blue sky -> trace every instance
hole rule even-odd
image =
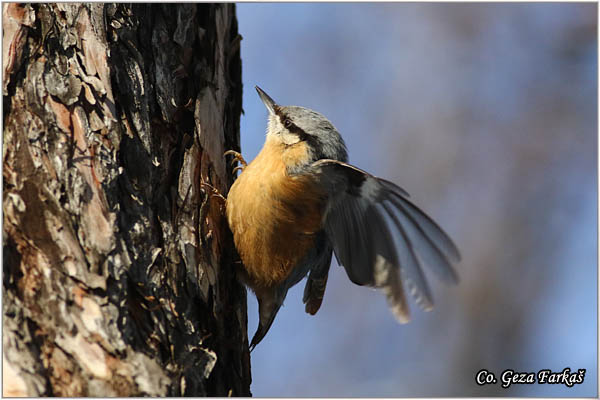
[[[301,299],[303,282],[291,290],[268,335],[252,354],[253,395],[257,396],[546,396],[597,396],[597,195],[596,4],[500,4],[366,3],[328,4],[309,3],[277,4],[247,3],[238,5],[244,89],[241,143],[245,159],[252,160],[263,145],[267,112],[253,89],[257,84],[281,104],[306,106],[325,114],[345,137],[352,164],[397,183],[450,233],[462,250],[463,260],[457,267],[462,281],[457,287],[446,287],[429,275],[436,302],[435,310],[426,314],[412,304],[413,322],[398,326],[379,292],[351,284],[342,269],[333,265],[323,306],[316,316],[305,315]],[[475,386],[475,373],[483,367],[499,375],[505,369],[533,372],[545,368],[561,371],[564,367],[588,369],[584,383],[570,388],[560,385],[515,385],[506,391],[497,385]],[[249,336],[257,325],[256,301],[249,292]]]

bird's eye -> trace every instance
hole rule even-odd
[[[284,121],[284,125],[287,129],[288,128],[292,125],[292,123],[290,119],[285,119]]]

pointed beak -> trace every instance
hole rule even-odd
[[[255,85],[255,88],[262,101],[268,110],[270,114],[275,114],[275,107],[277,107],[277,103],[266,93],[259,87]]]

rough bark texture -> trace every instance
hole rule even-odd
[[[3,168],[3,376],[3,394],[35,396],[249,395],[250,371],[246,326],[246,293],[234,276],[233,246],[224,215],[223,198],[232,182],[231,169],[221,155],[227,149],[239,149],[239,118],[241,111],[241,66],[235,6],[207,4],[146,5],[142,4],[4,4],[3,9],[3,103],[4,107]]]

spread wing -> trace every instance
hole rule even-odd
[[[452,264],[460,260],[459,251],[446,233],[426,214],[407,199],[408,193],[393,183],[369,174],[351,165],[335,160],[324,159],[311,164],[310,171],[326,189],[331,199],[324,216],[324,228],[333,248],[339,264],[344,266],[349,277],[355,284],[381,288],[386,295],[393,312],[400,322],[407,322],[410,318],[403,290],[402,282],[421,307],[429,311],[433,305],[432,296],[421,266],[425,264],[445,282],[454,283],[459,281]]]

